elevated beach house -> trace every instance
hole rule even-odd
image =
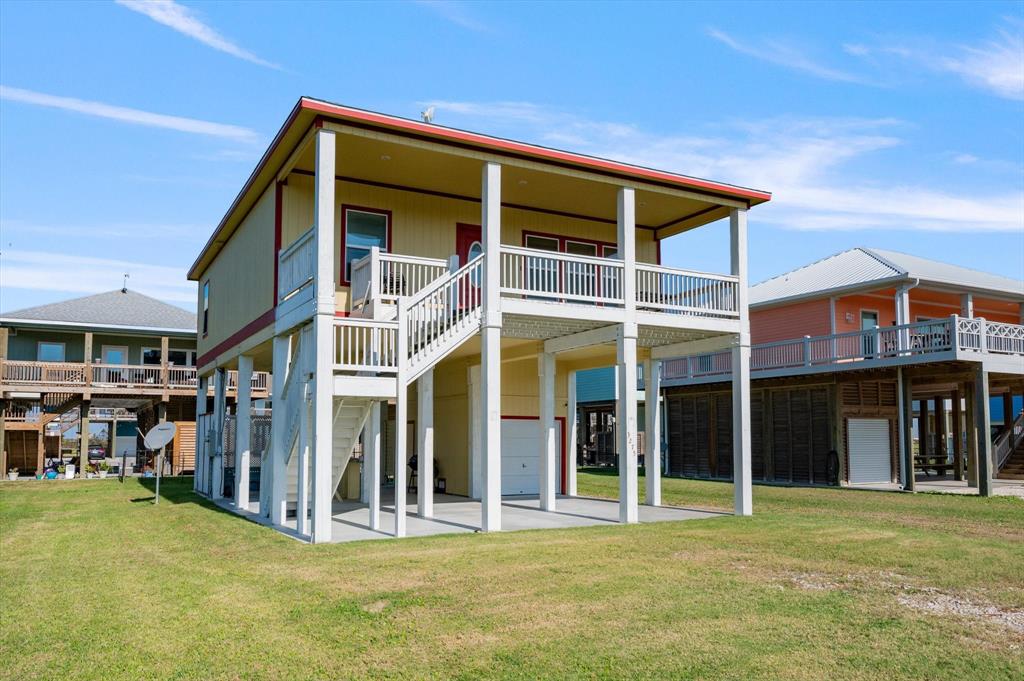
[[[1024,477],[1024,430],[1020,410],[1024,379],[1024,282],[902,253],[856,247],[754,285],[750,292],[751,354],[749,368],[753,382],[752,407],[753,478],[771,482],[887,486],[908,489],[941,480],[949,487],[971,487],[984,496],[993,493],[993,479]],[[726,352],[696,353],[664,363],[670,473],[684,476],[729,479],[732,475],[729,438],[734,358]],[[995,426],[992,411],[1001,416]]]
[[[655,376],[661,359],[708,347],[731,348],[740,366],[747,365],[746,248],[747,210],[771,197],[759,191],[301,98],[189,271],[199,290],[198,357],[200,395],[211,379],[216,385],[210,434],[197,464],[196,490],[216,498],[232,494],[234,507],[264,516],[317,542],[332,540],[332,499],[362,498],[368,527],[380,529],[382,490],[394,490],[392,534],[407,534],[407,491],[415,478],[415,518],[434,517],[434,490],[479,500],[478,530],[502,529],[502,495],[536,495],[544,512],[576,494],[575,465],[566,465],[575,432],[565,428],[568,374],[573,370],[615,364],[620,374],[619,418],[620,521],[638,519],[636,391],[638,363]],[[224,385],[227,370],[238,369],[240,388],[254,368],[272,372],[272,446],[256,500],[248,492],[246,394],[238,392],[234,489],[225,489]],[[716,275],[659,264],[660,241],[718,220],[730,220],[731,271]],[[735,376],[736,513],[751,514],[747,376]],[[649,475],[646,503],[659,506],[659,477]],[[649,409],[647,431],[657,430],[657,411]],[[646,385],[657,395],[657,380]]]
[[[74,464],[80,473],[105,461],[111,466],[127,465],[134,473],[151,464],[138,444],[137,429],[150,427],[160,420],[176,421],[179,433],[166,453],[167,473],[192,472],[194,455],[196,380],[196,319],[193,313],[125,288],[0,314],[0,439],[4,471],[15,468],[28,477],[50,465]],[[101,423],[106,436],[97,441],[96,426]],[[74,435],[73,449],[61,448]]]

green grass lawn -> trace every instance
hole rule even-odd
[[[0,679],[268,679],[417,678],[835,678],[1024,679],[1024,502],[1017,499],[754,487],[755,517],[728,517],[672,523],[451,536],[319,546],[304,545],[217,509],[191,495],[191,479],[164,481],[160,506],[152,506],[150,480],[0,483]],[[689,507],[730,509],[733,487],[725,483],[665,480],[664,502]],[[579,478],[580,494],[615,497],[617,477],[586,471]]]

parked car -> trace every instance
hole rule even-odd
[[[104,447],[98,446],[90,446],[88,450],[88,460],[101,460],[106,458],[106,451]]]

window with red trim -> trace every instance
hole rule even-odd
[[[352,206],[342,206],[342,258],[341,281],[342,285],[349,285],[351,277],[351,267],[353,262],[368,255],[373,247],[377,247],[383,252],[389,252],[391,240],[391,211]]]

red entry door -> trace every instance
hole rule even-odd
[[[456,248],[460,269],[483,252],[481,229],[480,225],[457,223]],[[480,304],[480,294],[479,290],[480,282],[479,277],[475,277],[459,286],[459,308],[465,308]]]

